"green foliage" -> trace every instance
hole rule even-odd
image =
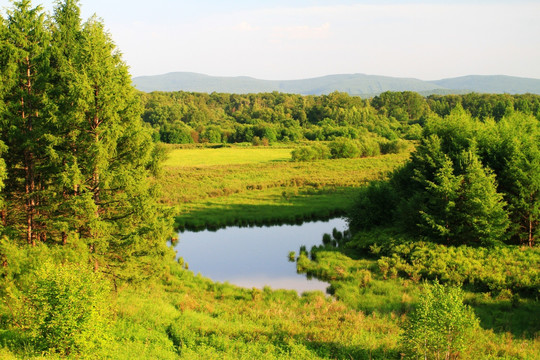
[[[457,287],[446,287],[436,282],[432,285],[426,285],[418,305],[413,312],[409,315],[408,320],[404,325],[403,342],[406,351],[411,358],[447,359],[459,357],[460,352],[464,350],[469,341],[472,332],[478,325],[478,320],[470,308],[463,304],[463,292]]]
[[[360,230],[368,230],[374,227],[388,225],[392,224],[393,218],[393,212],[398,202],[395,192],[388,182],[384,181],[371,181],[369,185],[360,189],[354,204],[349,211],[348,217],[349,227],[351,231],[356,232]]]
[[[324,140],[331,141],[341,137],[356,139],[362,134],[371,133],[390,139],[398,138],[402,129],[408,128],[408,124],[401,124],[395,120],[379,116],[366,100],[341,93],[336,93],[320,96],[304,96],[292,94],[270,93],[240,95],[236,94],[211,94],[180,92],[168,93],[154,92],[150,94],[140,94],[145,107],[142,118],[159,132],[161,140],[168,142],[167,129],[180,123],[184,124],[197,133],[196,139],[209,141],[207,127],[217,127],[222,135],[221,140],[229,143],[252,142],[253,138],[266,139],[271,144],[277,141],[285,142],[303,140]]]
[[[335,159],[344,158],[355,158],[360,156],[360,151],[356,143],[352,140],[344,138],[340,138],[333,141],[329,144],[330,154],[331,154],[331,158]]]
[[[451,247],[425,242],[410,242],[399,244],[384,244],[380,240],[379,245],[385,247],[384,256],[379,259],[380,270],[393,268],[398,273],[413,280],[438,278],[443,282],[460,285],[465,285],[475,291],[489,291],[495,294],[506,289],[514,293],[533,298],[537,297],[540,291],[539,272],[540,254],[537,248],[525,250],[516,247],[476,248],[467,246]]]
[[[56,264],[52,262],[46,262],[37,269],[28,288],[23,290],[23,296],[18,300],[19,312],[15,315],[14,322],[23,329],[31,341],[35,350],[64,355],[71,355],[78,354],[87,357],[95,357],[95,351],[102,348],[111,340],[110,329],[111,315],[108,284],[100,275],[81,265],[72,263]]]
[[[315,143],[315,144],[308,146],[304,146],[294,149],[291,154],[292,158],[291,157],[292,161],[310,161],[328,159],[332,156],[331,155],[329,147],[324,144],[319,144]]]
[[[166,143],[173,144],[184,144],[193,143],[194,141],[191,135],[192,130],[188,127],[184,125],[179,126],[175,124],[171,125],[165,124],[159,131],[160,140]]]
[[[2,129],[0,141],[8,146],[2,157],[6,163],[6,180],[2,198],[8,202],[1,204],[3,230],[15,242],[35,245],[39,242],[55,245],[82,240],[91,251],[95,268],[105,266],[114,278],[133,279],[150,275],[148,263],[164,255],[165,238],[169,235],[171,222],[166,213],[160,213],[156,202],[157,190],[148,180],[157,167],[157,154],[148,127],[141,121],[139,100],[132,86],[127,66],[122,60],[103,23],[94,17],[83,23],[77,1],[67,0],[56,4],[54,16],[49,18],[40,7],[32,8],[29,1],[14,2],[2,33],[0,68],[2,79],[0,118]]]
[[[419,121],[427,115],[429,108],[425,99],[417,93],[408,91],[400,92],[393,92],[387,91],[373,98],[371,102],[372,106],[389,117],[395,118],[397,121],[405,123]]]
[[[342,137],[339,137],[329,143],[314,143],[308,146],[302,146],[292,151],[292,161],[311,161],[325,159],[332,159],[355,158],[376,156],[382,154],[396,154],[406,152],[410,146],[406,141],[400,140],[394,140],[390,141],[383,138],[364,137],[354,140]]]
[[[484,169],[474,153],[463,154],[460,160],[464,171],[463,175],[454,175],[452,161],[447,156],[443,165],[436,174],[433,182],[427,180],[426,195],[428,199],[425,209],[420,211],[424,223],[419,225],[431,231],[432,238],[444,241],[448,244],[476,244],[484,246],[492,245],[503,239],[508,223],[508,215],[503,207],[505,205],[501,194],[496,191],[495,176]]]
[[[481,122],[473,119],[458,104],[445,119],[433,118],[427,120],[420,143],[412,154],[410,162],[393,174],[386,187],[386,191],[393,193],[395,199],[399,199],[388,208],[385,202],[368,200],[377,194],[373,191],[366,195],[367,199],[359,200],[356,207],[352,210],[349,222],[353,224],[378,225],[392,221],[410,235],[427,237],[432,240],[454,245],[465,244],[491,246],[500,242],[527,244],[532,247],[536,241],[540,212],[539,186],[540,170],[540,153],[538,145],[540,141],[539,120],[526,115],[517,113],[496,123],[492,121]]]
[[[379,142],[379,145],[381,154],[388,154],[392,153],[395,154],[403,152],[407,149],[409,145],[406,141],[400,139],[396,139],[394,140],[383,140]]]

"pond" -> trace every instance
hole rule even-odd
[[[300,246],[305,245],[308,251],[315,245],[321,245],[323,233],[331,233],[333,228],[342,231],[346,229],[346,223],[344,219],[338,218],[327,221],[307,222],[300,225],[283,225],[264,227],[228,227],[217,231],[183,232],[179,233],[179,241],[175,247],[178,257],[182,257],[189,265],[189,269],[213,280],[219,282],[226,282],[243,287],[261,289],[265,286],[269,286],[273,289],[286,289],[295,290],[299,293],[312,290],[326,290],[329,284],[315,279],[307,279],[305,275],[296,273],[296,263],[288,260],[289,251],[293,251],[298,255]]]

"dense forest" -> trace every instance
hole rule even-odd
[[[474,94],[424,97],[414,92],[387,92],[368,100],[337,92],[319,97],[277,93],[256,94],[140,93],[132,87],[130,74],[102,21],[95,17],[82,21],[78,0],[58,1],[51,16],[28,0],[14,1],[5,18],[0,20],[0,358],[72,357],[77,358],[178,358],[236,358],[326,358],[477,357],[529,358],[538,348],[538,324],[529,324],[538,315],[540,210],[540,95]],[[187,265],[166,246],[173,233],[172,209],[159,204],[161,186],[185,188],[183,183],[172,185],[159,176],[165,153],[162,142],[174,144],[203,143],[288,146],[295,161],[326,161],[403,152],[402,157],[379,157],[369,165],[397,169],[386,175],[371,170],[363,181],[381,178],[357,190],[358,198],[348,212],[349,231],[325,236],[321,245],[309,251],[302,249],[296,259],[298,270],[331,282],[332,299],[319,294],[236,288],[228,284],[218,284],[188,272]],[[464,304],[462,287],[474,306],[492,300],[509,312],[527,312],[518,319],[525,324],[516,337],[484,331],[470,307]],[[280,179],[274,184],[241,184],[232,190],[216,192],[227,201],[227,195],[279,185],[280,200],[298,195],[289,192],[288,184],[309,183],[297,177]],[[214,168],[186,170],[198,187],[219,172],[235,175],[237,168]],[[312,186],[332,200],[331,180],[324,179]],[[300,171],[312,176],[309,167],[285,161],[284,172]],[[464,336],[473,330],[478,343],[468,350]],[[490,328],[490,315],[483,316],[482,326]],[[254,174],[263,168],[252,166]],[[187,193],[185,199],[198,197]]]
[[[417,93],[406,92],[385,92],[371,99],[367,99],[336,92],[327,95],[311,96],[277,93],[247,94],[193,93],[181,92],[140,94],[144,108],[143,120],[152,126],[155,138],[167,143],[195,143],[199,142],[222,143],[252,142],[254,138],[265,139],[270,143],[306,140],[334,140],[339,137],[358,139],[369,135],[391,140],[401,138],[418,140],[421,135],[421,127],[430,116],[437,115],[442,117],[448,115],[458,104],[475,118],[482,120],[489,118],[500,120],[503,116],[518,112],[540,117],[540,96],[529,94],[519,95],[497,94],[431,95],[426,98]]]

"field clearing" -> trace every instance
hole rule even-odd
[[[291,149],[256,148],[220,148],[218,149],[176,149],[172,151],[159,181],[163,191],[162,203],[175,208],[177,214],[176,225],[180,228],[200,228],[205,226],[214,227],[243,224],[262,224],[281,221],[292,222],[327,217],[344,213],[355,198],[355,189],[366,184],[370,181],[386,177],[388,173],[407,160],[410,153],[384,155],[366,158],[325,160],[309,162],[298,162],[284,161],[284,153],[290,153]],[[237,156],[235,160],[231,160],[232,153]],[[184,160],[181,155],[190,158]]]
[[[288,161],[291,157],[292,148],[253,147],[235,147],[227,148],[211,148],[179,149],[174,149],[170,151],[164,165],[166,167],[180,167],[203,166],[242,164],[247,164]]]

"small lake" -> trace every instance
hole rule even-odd
[[[218,282],[226,282],[243,287],[261,289],[265,286],[269,286],[273,289],[288,289],[295,290],[300,293],[312,290],[326,290],[329,284],[315,279],[308,280],[304,274],[296,274],[296,262],[289,262],[288,257],[289,252],[293,250],[298,257],[300,246],[305,245],[308,251],[315,245],[321,245],[323,233],[331,233],[333,228],[343,231],[347,228],[345,220],[338,218],[327,221],[307,222],[300,225],[283,225],[264,227],[229,227],[215,231],[207,231],[193,232],[187,231],[179,233],[179,242],[175,247],[178,257],[182,257],[188,264],[190,270]]]

